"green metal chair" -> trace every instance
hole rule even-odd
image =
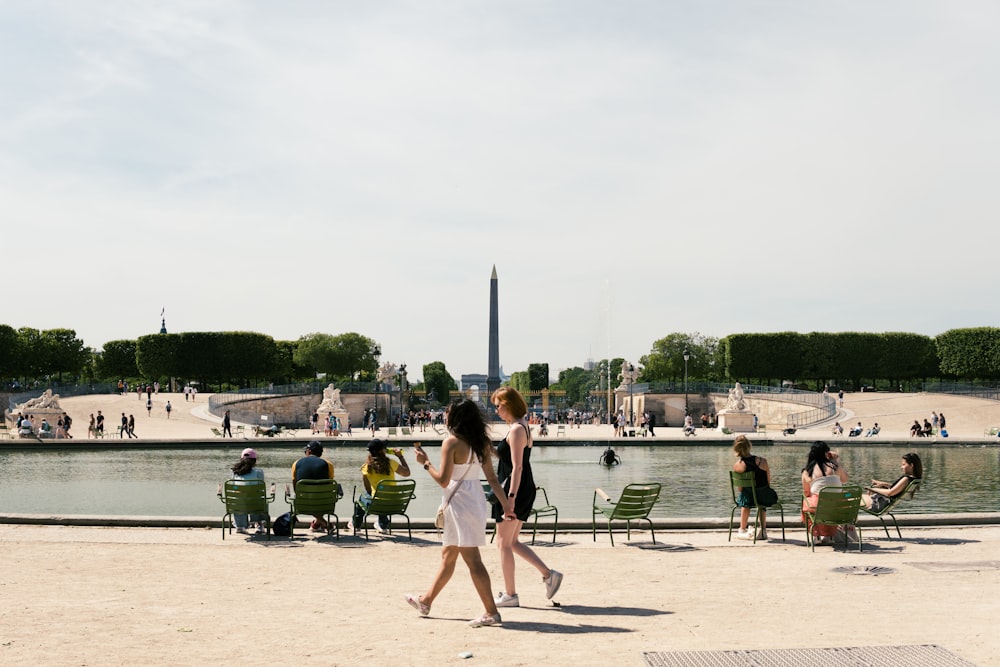
[[[614,547],[612,528],[612,521],[625,521],[629,540],[632,521],[646,520],[648,524],[655,544],[655,535],[652,522],[648,516],[652,508],[658,499],[661,487],[660,483],[635,483],[625,486],[618,501],[612,501],[611,497],[601,489],[596,489],[593,497],[592,530],[594,542],[596,539],[596,518],[598,513],[607,519],[609,536]],[[598,504],[598,496],[611,505]]]
[[[406,519],[409,538],[412,542],[412,535],[410,519],[406,513],[409,503],[414,496],[414,490],[417,483],[413,480],[381,480],[377,486],[367,507],[360,505],[363,510],[362,522],[365,528],[365,539],[368,540],[368,528],[366,519],[370,515],[376,515],[402,516]],[[355,487],[352,497],[357,505],[357,487]],[[391,535],[391,526],[388,531]]]
[[[921,483],[921,479],[912,479],[902,492],[890,498],[888,505],[879,511],[873,511],[862,506],[860,510],[867,514],[876,517],[880,520],[888,538],[892,539],[883,516],[888,514],[892,520],[897,531],[897,535],[901,540],[901,532],[893,512],[896,506],[903,498],[908,496],[910,500],[919,488]]]
[[[550,516],[554,517],[552,542],[555,543],[558,526],[558,511],[557,507],[551,504],[547,496],[546,490],[542,487],[536,486],[536,492],[535,505],[532,509],[530,515],[532,518],[532,528],[533,530],[531,544],[534,545],[536,539],[538,520],[541,517],[545,517]],[[484,492],[488,494],[491,489],[488,482],[480,479]],[[493,534],[490,541],[493,542],[496,534],[496,525],[494,524]],[[544,504],[539,506],[539,497]]]
[[[264,515],[268,541],[271,536],[271,525],[268,504],[272,502],[275,497],[273,483],[268,496],[265,481],[261,480],[227,480],[222,486],[218,494],[219,499],[225,506],[226,512],[222,519],[222,536],[225,540],[227,526],[232,533],[233,514]]]
[[[807,541],[815,552],[815,539],[812,534],[812,527],[816,525],[839,526],[853,525],[858,535],[859,553],[862,549],[861,531],[858,525],[858,516],[862,500],[862,490],[860,486],[854,485],[847,485],[840,487],[827,487],[820,490],[817,505],[814,511],[804,511]],[[845,553],[848,547],[848,537],[845,530],[844,541]]]
[[[301,479],[295,485],[294,496],[286,485],[285,500],[288,505],[292,516],[302,515],[321,516],[327,521],[327,534],[334,534],[339,540],[339,518],[335,511],[337,502],[343,495],[339,485],[334,479]],[[289,536],[293,538],[294,534],[295,519],[291,523]]]
[[[730,470],[730,482],[733,505],[729,525],[729,542],[731,540],[735,511],[742,508],[736,503],[741,492],[736,489],[749,487],[753,498],[754,520],[755,526],[758,522],[760,510],[776,509],[779,511],[782,531],[782,541],[786,541],[783,508],[780,501],[768,506],[761,505],[758,501],[755,484],[755,473],[751,471],[740,473]],[[754,530],[753,542],[756,542],[758,530]]]

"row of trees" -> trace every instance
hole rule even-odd
[[[935,378],[985,383],[1000,381],[1000,328],[952,329],[935,337],[906,333],[798,333],[732,334],[722,339],[693,334],[673,333],[654,342],[650,353],[639,358],[639,382],[734,381],[766,385],[787,380],[814,386],[818,390],[830,383],[857,389],[867,383],[887,382],[892,385]],[[204,384],[249,386],[257,382],[291,383],[324,374],[330,379],[375,381],[378,368],[379,347],[373,339],[354,332],[337,335],[313,333],[294,341],[276,341],[268,335],[249,332],[197,332],[147,335],[135,340],[109,341],[99,353],[87,348],[72,329],[41,330],[0,325],[0,377],[33,381],[94,381],[127,378],[163,379],[173,377],[201,380]],[[561,371],[557,382],[550,387],[548,363],[536,363],[512,375],[511,384],[526,394],[547,388],[564,390],[571,405],[584,406],[594,391],[618,386],[621,358],[603,360],[587,371],[579,366]],[[440,360],[423,366],[423,382],[412,387],[417,394],[432,392],[441,403],[458,385]]]
[[[283,384],[315,379],[320,373],[333,380],[375,381],[378,368],[379,347],[373,339],[354,332],[337,335],[313,333],[294,341],[277,341],[267,335],[251,332],[191,332],[175,334],[151,334],[132,340],[110,340],[99,353],[86,347],[73,330],[61,329],[41,331],[29,328],[16,329],[0,324],[0,377],[26,384],[34,382],[87,382],[181,378],[200,381],[203,386],[251,386],[257,382]],[[436,361],[423,366],[423,381],[412,388],[418,393],[433,391],[439,401],[446,401],[450,391],[457,389],[457,384],[442,362]]]

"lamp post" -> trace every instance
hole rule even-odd
[[[378,360],[381,354],[381,350],[379,344],[374,344],[371,349],[371,353],[375,363],[375,380],[373,390],[373,416],[377,421],[378,399],[378,391],[380,379],[379,377]]]
[[[684,367],[684,380],[685,402],[685,416],[689,415],[688,390],[688,362],[690,358],[690,354],[688,349],[686,346],[683,351]]]
[[[406,392],[406,364],[399,364],[399,425],[403,426],[403,413],[407,410],[403,402],[403,398]]]

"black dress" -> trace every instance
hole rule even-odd
[[[523,451],[522,459],[521,478],[515,501],[514,513],[519,520],[525,521],[529,518],[535,499],[536,491],[530,462],[531,446],[526,446]],[[497,446],[498,463],[497,476],[506,491],[510,490],[510,476],[513,468],[511,456],[511,447],[506,439]],[[495,521],[502,521],[504,509],[501,504],[492,505],[492,515]]]

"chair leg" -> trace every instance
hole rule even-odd
[[[892,520],[897,531],[897,536],[898,534],[899,539],[901,539],[901,535],[900,528],[899,529],[898,523],[893,514],[890,511],[889,515]]]
[[[654,545],[656,544],[655,537],[655,532],[653,524],[651,520],[652,519],[646,518],[647,522],[649,523],[652,540],[652,541]]]
[[[555,545],[558,523],[558,510],[556,510],[554,516],[553,537],[552,541]]]
[[[728,537],[727,541],[731,541],[733,523],[736,509],[738,509],[738,506],[734,506],[731,511],[731,515],[729,525],[729,530]]]
[[[611,521],[609,518],[608,523],[608,531],[611,542],[611,545],[614,546],[613,537],[612,527],[611,525]]]

